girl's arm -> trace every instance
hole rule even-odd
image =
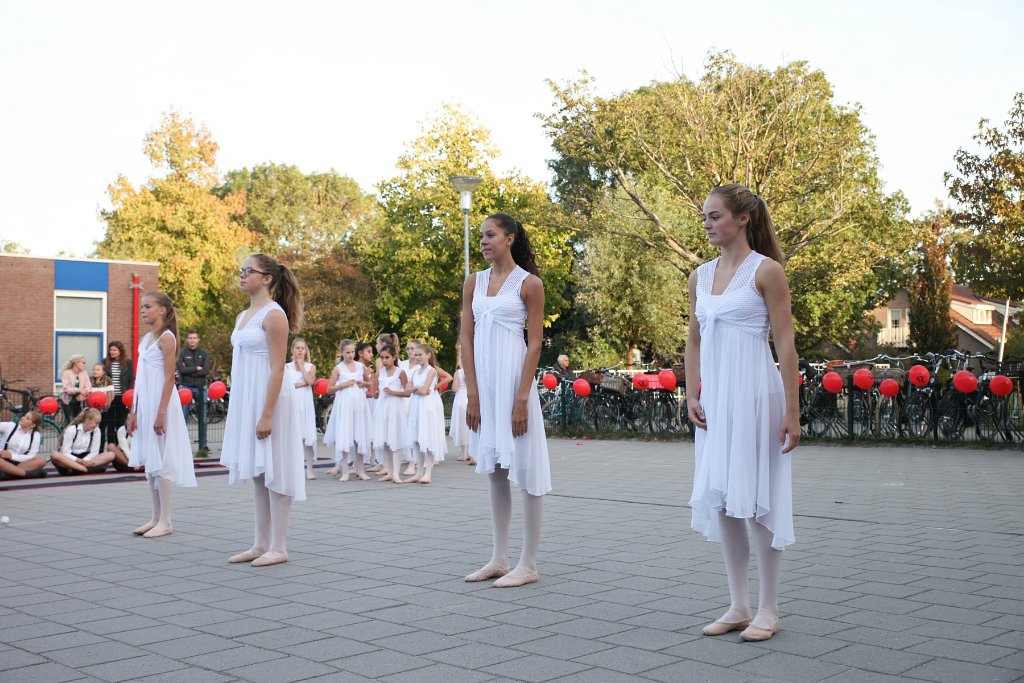
[[[528,275],[522,286],[522,296],[527,308],[527,352],[522,371],[519,390],[515,400],[512,415],[512,431],[515,438],[526,433],[528,426],[528,402],[531,390],[536,386],[535,377],[543,341],[543,323],[545,296],[542,280],[534,275]]]
[[[69,426],[64,432],[59,451],[62,454],[70,456],[73,450],[75,435],[77,434],[77,430],[75,426]]]
[[[431,368],[424,379],[424,384],[415,390],[417,394],[425,396],[431,394],[431,386],[434,379],[437,375],[437,372],[432,368]]]
[[[327,392],[329,394],[333,394],[337,392],[341,387],[337,386],[337,382],[340,375],[339,367],[335,367],[330,377]]]
[[[98,432],[97,436],[101,438],[91,438],[91,444],[89,453],[91,456],[95,456],[99,454],[101,442],[103,441],[102,436],[99,425],[93,429]]]
[[[768,309],[771,328],[785,392],[786,410],[779,436],[784,454],[796,448],[800,440],[799,380],[798,359],[795,347],[795,337],[792,319],[790,290],[783,266],[774,260],[765,259],[755,274],[755,282],[765,298]]]
[[[689,326],[687,342],[684,357],[685,363],[686,397],[688,415],[692,423],[699,428],[707,430],[707,424],[703,409],[700,403],[700,348],[701,340],[699,324],[695,311],[696,305],[696,297],[697,273],[696,269],[690,273],[688,286],[689,292]]]
[[[454,392],[458,392],[460,388],[461,384],[459,378],[459,374],[457,370],[452,381],[452,389]]]
[[[367,367],[364,373],[364,376],[368,383],[367,395],[371,398],[377,398],[379,394],[379,388],[377,374],[370,371],[371,370]]]
[[[303,377],[305,381],[306,385],[312,386],[316,380],[316,366],[310,363],[308,372],[305,368],[305,364],[300,368]]]
[[[387,388],[385,389],[391,396],[406,397],[411,396],[411,392],[408,389],[398,390]],[[407,387],[409,383],[408,377],[404,370],[399,369],[399,376],[400,382],[403,387]]]
[[[129,413],[126,420],[125,426],[127,435],[132,436],[135,430],[137,425],[136,407],[138,403],[137,399],[134,396],[134,375],[132,385],[126,388],[122,386],[123,392],[130,388],[133,392],[133,398],[131,406],[129,406]],[[172,378],[172,385],[173,383],[173,376]]]
[[[70,395],[75,392],[74,382],[75,374],[70,370],[66,370],[61,373],[62,392]]]
[[[80,394],[83,398],[87,398],[92,389],[91,380],[87,372],[83,370],[80,374],[80,382],[79,384]]]
[[[41,445],[42,435],[40,431],[36,430],[31,437],[30,442],[29,450],[27,454],[27,458],[34,458],[38,453]]]
[[[472,274],[465,280],[463,292],[463,300],[460,325],[461,330],[460,339],[467,394],[466,423],[470,430],[477,431],[480,425],[480,411],[478,390],[475,371],[474,344],[474,320],[472,310],[473,297],[476,284],[476,274]]]
[[[435,367],[438,377],[438,384],[441,385],[451,383],[453,380],[453,376],[439,366]]]
[[[157,413],[153,428],[158,435],[165,432],[166,425],[167,411],[171,395],[174,389],[174,377],[176,369],[176,341],[174,335],[163,334],[157,342],[163,358],[164,382],[163,390],[161,394]]]
[[[284,314],[276,309],[269,312],[264,319],[262,326],[268,337],[269,352],[271,371],[267,386],[267,391],[262,414],[256,426],[256,434],[258,439],[262,440],[271,434],[273,412],[281,390],[285,368],[288,345],[288,323]]]

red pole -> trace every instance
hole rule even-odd
[[[133,362],[133,370],[137,370],[138,357],[137,351],[139,340],[139,301],[141,286],[140,278],[138,274],[133,273],[130,287],[132,291],[132,343],[131,350]]]

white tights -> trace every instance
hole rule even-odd
[[[497,567],[508,567],[508,552],[511,517],[511,487],[508,477],[508,470],[496,466],[495,471],[489,475],[490,497],[493,538],[493,553],[489,565]],[[537,557],[540,538],[543,508],[543,496],[533,496],[522,490],[524,536],[519,563],[511,575],[515,576],[519,574],[530,575],[537,573]]]
[[[152,505],[152,522],[162,528],[167,527],[171,527],[171,514],[172,504],[173,484],[170,480],[163,477],[155,476],[148,476],[150,486]]]
[[[720,510],[719,517],[723,553],[729,585],[731,603],[729,611],[719,620],[726,623],[732,623],[748,619],[750,613],[748,575],[750,548],[748,537],[748,520],[729,516]],[[753,530],[759,576],[759,601],[757,617],[753,620],[755,625],[762,628],[770,628],[773,621],[778,618],[778,599],[782,551],[772,547],[773,533],[761,524],[750,518],[749,525]]]
[[[271,490],[266,487],[264,474],[253,478],[254,486],[255,518],[255,533],[254,548],[270,552],[286,553],[286,544],[292,497],[280,494]]]

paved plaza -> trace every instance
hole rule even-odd
[[[742,643],[737,633],[710,639],[699,631],[729,605],[720,549],[689,529],[688,497],[693,468],[693,444],[561,440],[550,440],[554,489],[546,500],[539,584],[518,589],[497,589],[461,580],[490,557],[487,481],[459,462],[445,462],[430,486],[337,481],[324,475],[309,484],[309,499],[293,508],[289,564],[259,569],[225,563],[228,555],[248,548],[252,539],[251,488],[228,487],[226,475],[201,476],[198,489],[176,492],[173,536],[153,541],[132,536],[129,531],[148,519],[149,493],[140,481],[0,490],[0,514],[12,518],[0,531],[0,681],[13,683],[77,681],[288,681],[422,683],[523,681],[592,682],[889,681],[997,682],[1024,679],[1024,455],[1019,451],[803,446],[793,454],[797,541],[783,559],[782,631],[768,643]],[[519,555],[518,499],[513,522],[513,556]]]

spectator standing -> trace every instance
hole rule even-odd
[[[576,377],[574,372],[570,368],[570,358],[564,354],[558,356],[554,371],[561,379],[570,381],[575,380]]]
[[[104,360],[104,366],[113,386],[113,399],[106,413],[105,426],[105,440],[107,444],[118,444],[117,430],[124,426],[127,418],[128,408],[123,404],[122,397],[125,391],[134,388],[134,369],[132,361],[126,352],[123,343],[119,341],[112,341],[108,346],[107,356]]]
[[[81,411],[87,403],[87,398],[92,387],[90,379],[86,369],[86,359],[84,355],[76,354],[71,356],[62,370],[61,377],[62,388],[61,399],[61,407],[64,413],[66,423],[70,423]]]
[[[199,346],[200,338],[197,330],[191,328],[187,333],[185,346],[180,352],[177,363],[177,370],[180,386],[190,389],[196,400],[206,401],[205,389],[207,377],[209,373],[209,354]],[[189,403],[182,407],[187,423],[191,407]]]

